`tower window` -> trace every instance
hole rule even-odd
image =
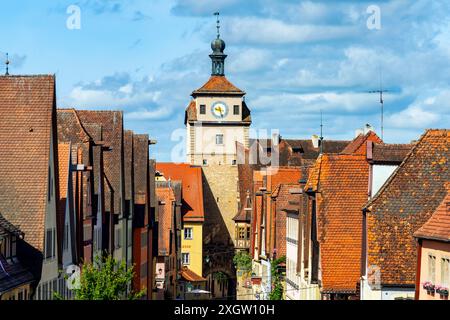
[[[216,137],[216,145],[222,145],[223,143],[223,134],[217,134]]]
[[[200,114],[206,114],[206,105],[202,104],[201,106],[200,104]]]
[[[233,114],[235,115],[239,115],[239,105],[234,105],[233,110]]]

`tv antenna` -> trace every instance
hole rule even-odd
[[[6,55],[6,59],[5,63],[6,69],[5,75],[8,76],[9,74],[9,63],[10,65],[9,56],[7,52]]]
[[[320,111],[320,139],[319,137],[320,145],[320,154],[324,153],[323,152],[323,138],[324,140],[323,135],[323,117],[322,108]]]
[[[384,104],[383,93],[388,92],[390,91],[388,90],[384,90],[383,87],[382,81],[382,77],[381,68],[380,70],[380,86],[379,90],[372,90],[367,92],[370,93],[375,93],[379,94],[379,100],[381,107],[381,125],[380,123],[381,131],[381,140],[383,140],[384,136]]]

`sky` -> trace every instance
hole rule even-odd
[[[0,14],[0,54],[3,61],[5,53],[9,53],[11,74],[56,74],[58,107],[99,110],[107,109],[124,111],[125,127],[139,133],[147,133],[159,143],[151,148],[151,157],[161,161],[170,161],[174,146],[180,143],[180,133],[184,133],[184,111],[191,98],[189,94],[208,80],[211,71],[210,44],[216,34],[214,11],[220,11],[221,37],[226,43],[225,74],[232,83],[247,92],[246,101],[252,113],[252,128],[265,130],[278,129],[282,137],[307,139],[320,132],[320,111],[323,115],[323,131],[325,139],[353,139],[356,130],[369,123],[380,133],[380,97],[367,91],[385,89],[384,140],[389,143],[404,143],[418,139],[426,128],[450,128],[450,2],[446,0],[435,1],[421,0],[376,1],[212,0],[40,0],[19,0],[2,3]],[[73,6],[79,9],[79,21],[74,15]],[[3,63],[0,72],[5,72]]]

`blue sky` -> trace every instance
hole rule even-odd
[[[207,81],[210,73],[210,42],[216,33],[213,12],[220,10],[222,25],[221,34],[227,45],[226,75],[233,83],[247,92],[246,102],[251,109],[254,129],[279,129],[282,136],[292,138],[308,138],[319,131],[320,109],[323,113],[325,139],[352,139],[356,130],[369,122],[379,131],[380,118],[378,96],[365,92],[379,88],[381,70],[384,88],[391,90],[385,96],[385,141],[393,143],[417,139],[426,128],[449,128],[450,118],[450,3],[446,1],[373,1],[215,0],[93,0],[45,1],[22,0],[2,3],[0,14],[0,53],[10,52],[12,74],[26,74],[55,73],[57,77],[57,97],[59,107],[124,110],[125,126],[139,133],[148,133],[159,142],[153,147],[151,157],[163,161],[170,160],[171,149],[177,142],[170,139],[176,129],[184,129],[184,110],[190,99],[190,93]],[[69,30],[66,26],[67,8],[74,4],[81,8],[81,30]],[[381,16],[381,30],[369,30],[366,24],[370,14],[366,12],[368,5],[379,5]]]

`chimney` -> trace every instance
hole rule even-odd
[[[362,134],[364,134],[364,130],[362,129],[358,129],[356,130],[355,131],[355,138]]]
[[[319,148],[319,136],[318,136],[314,134],[313,136],[312,134],[312,143],[314,148]]]

